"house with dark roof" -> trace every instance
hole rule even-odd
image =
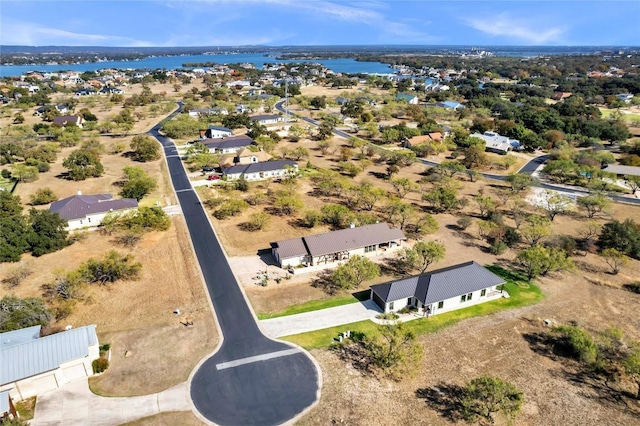
[[[285,118],[283,116],[274,114],[265,114],[261,115],[258,115],[250,117],[250,120],[266,126],[280,123],[285,121]]]
[[[211,125],[206,129],[200,130],[200,139],[216,139],[228,137],[233,136],[233,132],[231,129],[221,126],[217,126]]]
[[[84,326],[41,337],[41,325],[0,333],[0,393],[8,391],[12,399],[18,401],[58,388],[71,381],[93,375],[92,361],[99,357],[99,344],[95,325]]]
[[[133,199],[114,199],[111,194],[84,195],[78,190],[78,194],[55,202],[49,207],[49,212],[58,213],[61,218],[67,221],[68,225],[66,229],[71,230],[88,227],[98,227],[106,215],[111,213],[122,214],[128,212],[137,210],[138,206],[137,200]]]
[[[230,136],[222,138],[216,138],[206,139],[199,141],[207,147],[211,153],[220,154],[226,154],[235,153],[251,145],[256,145],[256,142],[248,136],[244,135],[239,135],[235,136]]]
[[[223,176],[226,180],[230,181],[239,179],[243,177],[248,181],[255,181],[271,179],[280,179],[292,175],[297,175],[298,171],[298,166],[296,162],[292,160],[276,160],[274,161],[258,162],[249,164],[232,166],[227,168],[222,171]]]
[[[331,232],[286,240],[271,242],[272,254],[275,259],[282,268],[293,268],[303,266],[323,266],[327,267],[338,264],[343,261],[347,261],[352,255],[371,256],[377,256],[398,249],[406,238],[402,231],[397,228],[391,228],[385,223],[374,224],[348,228]]]
[[[506,281],[474,261],[468,262],[389,282],[372,286],[370,298],[385,312],[395,312],[406,307],[415,308],[426,315],[434,315],[509,296],[501,287]]]
[[[81,116],[77,115],[63,115],[54,117],[53,121],[53,125],[61,127],[65,127],[68,125],[74,125],[82,128],[84,120]]]

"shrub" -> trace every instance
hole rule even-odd
[[[30,205],[41,205],[48,204],[57,200],[58,200],[58,197],[50,188],[47,187],[38,189],[35,193],[30,195]]]
[[[473,220],[468,216],[464,216],[460,218],[459,218],[457,222],[457,226],[462,230],[466,230],[473,222]]]
[[[640,281],[632,283],[626,284],[625,283],[623,287],[628,290],[637,294],[640,294]]]
[[[601,249],[613,248],[628,256],[636,259],[640,259],[640,225],[631,219],[627,219],[623,223],[616,220],[607,223],[603,225],[601,233],[598,240],[598,244]]]
[[[107,359],[103,358],[98,358],[93,361],[92,364],[94,374],[98,374],[103,372],[107,369],[109,365],[109,361]]]
[[[490,252],[495,255],[499,255],[505,252],[508,248],[507,244],[501,241],[497,240],[496,239],[490,247]]]
[[[598,348],[596,343],[592,337],[587,331],[575,326],[563,326],[555,327],[553,330],[557,335],[555,350],[565,355],[587,363],[592,363],[596,361],[598,354]]]
[[[225,200],[213,214],[216,218],[220,220],[225,219],[229,217],[235,216],[243,211],[248,208],[248,204],[246,201],[237,199],[228,199],[230,200]]]
[[[27,298],[21,299],[14,296],[5,296],[0,301],[0,332],[16,330],[32,326],[39,325],[45,326],[48,325],[52,317],[51,313],[47,308],[44,302],[41,298]]]

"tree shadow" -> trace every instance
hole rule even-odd
[[[419,389],[417,389],[415,393],[418,398],[425,400],[426,404],[437,411],[444,418],[450,421],[455,422],[463,420],[461,399],[463,392],[463,388],[459,386],[440,382],[435,386]]]
[[[315,279],[311,282],[311,286],[315,288],[319,288],[329,295],[334,295],[341,287],[334,282],[336,281],[332,279],[332,270],[326,269],[319,272]]]

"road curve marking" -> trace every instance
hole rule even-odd
[[[301,353],[300,349],[295,348],[290,349],[268,353],[260,355],[248,357],[226,362],[220,363],[216,365],[216,370],[222,370],[260,361]]]

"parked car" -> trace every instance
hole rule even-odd
[[[221,176],[213,174],[207,176],[207,180],[219,180]]]
[[[205,172],[210,172],[214,171],[214,167],[210,166],[205,166],[201,169]]]

